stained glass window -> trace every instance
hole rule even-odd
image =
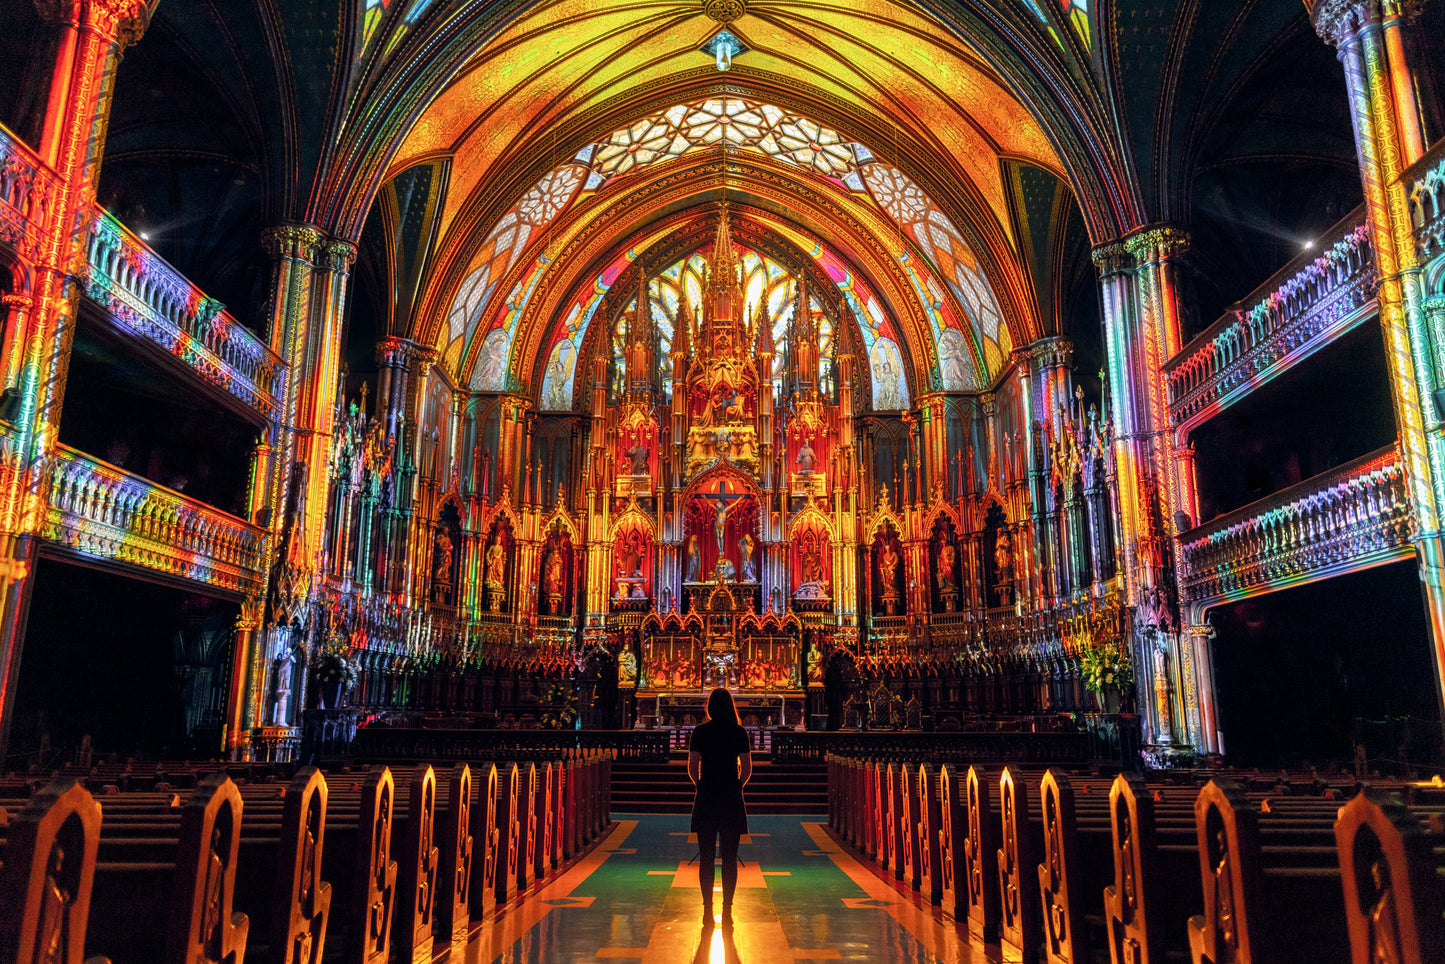
[[[741,98],[714,98],[690,105],[679,105],[613,132],[607,139],[589,147],[578,158],[591,161],[598,184],[646,165],[680,156],[693,149],[716,147],[725,140],[730,147],[754,150],[798,166],[810,168],[821,174],[842,179],[856,165],[851,146],[836,132],[812,120],[775,106]]]
[[[1070,24],[1087,51],[1091,45],[1091,30],[1089,4],[1088,0],[1059,0],[1060,6]]]
[[[497,319],[515,315],[490,306],[498,285],[518,263],[529,241],[535,238],[584,192],[596,191],[609,180],[697,149],[716,148],[725,140],[730,149],[752,150],[824,176],[877,204],[924,256],[905,264],[926,315],[933,321],[935,339],[954,326],[972,330],[948,341],[953,358],[943,382],[950,391],[981,387],[1012,350],[993,293],[964,237],[915,181],[890,165],[879,162],[865,145],[848,142],[823,124],[780,107],[744,98],[716,97],[671,108],[640,119],[579,151],[572,160],[545,175],[498,222],[475,258],[449,313],[445,358],[455,364],[469,356],[471,340],[489,335],[475,326],[497,327]],[[653,283],[696,305],[701,302],[701,255],[676,264]],[[766,259],[759,260],[761,275],[749,274],[750,301],[767,293],[770,318],[792,310],[792,296],[785,297]],[[669,345],[676,310],[656,289],[652,308]],[[871,314],[877,305],[866,299],[857,303],[860,323],[879,331],[882,322]],[[1082,12],[1087,27],[1087,0],[1056,0],[1075,12]],[[659,357],[665,381],[670,375],[670,363]],[[391,0],[367,0],[379,9]],[[967,357],[959,359],[958,347],[967,344]]]

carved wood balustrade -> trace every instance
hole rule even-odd
[[[1231,404],[1376,313],[1374,294],[1376,275],[1374,252],[1362,209],[1357,209],[1327,232],[1310,251],[1288,264],[1211,326],[1197,336],[1163,367],[1169,384],[1171,418],[1182,431]]]
[[[56,174],[39,159],[30,148],[4,128],[0,126],[0,243],[7,243],[24,252],[32,252],[49,212],[49,205],[56,192],[58,180]]]
[[[276,415],[285,372],[284,362],[213,299],[208,297],[103,208],[96,207],[86,248],[89,270],[85,288],[87,296],[102,307],[122,330],[152,343],[207,383],[267,421]]]
[[[48,507],[41,537],[87,557],[109,559],[236,594],[258,594],[264,590],[263,555],[265,532],[254,525],[64,446],[59,446],[49,471]]]
[[[1396,446],[1388,446],[1181,534],[1184,590],[1188,599],[1197,604],[1244,598],[1331,575],[1361,569],[1408,556],[1412,552],[1413,514],[1407,494],[1405,477]]]

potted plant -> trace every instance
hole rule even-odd
[[[347,651],[337,648],[327,650],[320,653],[313,669],[313,678],[316,683],[323,708],[330,709],[340,708],[341,694],[355,682],[358,674],[358,668],[356,662]]]
[[[1098,694],[1101,707],[1106,712],[1114,713],[1119,711],[1120,693],[1133,685],[1132,667],[1119,648],[1109,645],[1091,645],[1082,651],[1081,670],[1085,688]]]

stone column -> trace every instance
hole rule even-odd
[[[267,622],[276,621],[280,589],[314,602],[315,582],[322,561],[328,500],[330,447],[340,398],[339,376],[346,284],[356,248],[310,225],[286,224],[265,231],[261,240],[272,260],[272,282],[268,313],[270,346],[288,365],[281,405],[256,452],[251,501],[268,521],[270,536],[269,564],[272,575]],[[229,718],[255,719],[267,691],[267,659],[263,647],[249,646],[246,690],[231,693],[243,706],[228,706]]]
[[[1399,42],[1404,4],[1398,0],[1321,0],[1312,4],[1311,17],[1319,35],[1337,48],[1344,73],[1369,226],[1377,258],[1379,319],[1385,342],[1402,462],[1410,480],[1407,486],[1416,518],[1415,547],[1434,645],[1438,692],[1445,695],[1445,535],[1442,531],[1441,506],[1445,499],[1445,422],[1433,405],[1424,404],[1443,379],[1434,373],[1445,370],[1445,345],[1430,336],[1418,245],[1412,229],[1407,192],[1410,185],[1400,176],[1419,149],[1416,108],[1406,82],[1412,69]]]
[[[1198,518],[1192,460],[1175,458],[1178,446],[1172,430],[1163,365],[1182,348],[1181,318],[1184,314],[1179,274],[1188,243],[1188,234],[1173,225],[1155,225],[1133,232],[1119,244],[1103,245],[1093,253],[1101,278],[1118,485],[1127,602],[1134,610],[1146,637],[1163,647],[1164,659],[1156,659],[1153,652],[1135,651],[1134,660],[1144,698],[1152,705],[1154,693],[1174,688],[1192,710],[1176,721],[1171,716],[1157,722],[1156,744],[1212,749],[1200,721],[1200,702],[1213,696],[1200,693],[1192,670],[1193,653],[1180,650],[1177,635],[1179,604],[1175,566],[1175,536]],[[1160,666],[1165,667],[1169,679],[1153,680]]]

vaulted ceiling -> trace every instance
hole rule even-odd
[[[1337,63],[1309,29],[1299,0],[875,0],[750,0],[731,28],[748,49],[723,73],[700,49],[718,27],[699,0],[637,0],[616,6],[581,0],[162,0],[147,36],[127,55],[120,72],[99,196],[180,268],[250,321],[259,321],[266,272],[256,235],[277,220],[307,221],[362,244],[352,326],[362,339],[391,332],[447,344],[455,301],[505,219],[549,174],[570,165],[597,170],[578,154],[672,108],[725,97],[767,105],[833,133],[852,153],[858,178],[895,170],[952,229],[947,246],[984,278],[1005,330],[989,339],[938,249],[891,215],[873,182],[853,189],[836,168],[734,141],[725,163],[702,146],[613,174],[554,213],[493,280],[503,299],[543,260],[542,300],[528,303],[514,349],[545,344],[562,303],[670,216],[708,217],[725,190],[756,229],[814,239],[863,279],[905,338],[920,389],[941,384],[937,342],[951,312],[970,328],[977,387],[990,381],[1009,346],[1079,325],[1091,282],[1087,248],[1163,219],[1194,227],[1198,260],[1218,286],[1204,294],[1208,311],[1279,264],[1282,240],[1310,234],[1325,214],[1352,206],[1349,129]],[[0,0],[17,29],[0,39],[0,65],[25,62],[34,0]],[[0,120],[23,128],[24,91],[0,95]],[[455,378],[470,377],[471,342],[459,346]]]

